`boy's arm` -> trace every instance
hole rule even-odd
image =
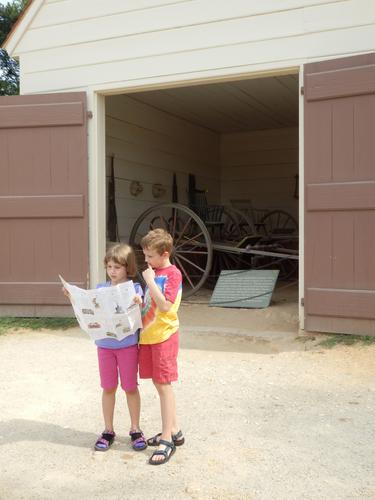
[[[167,300],[160,289],[157,285],[154,280],[155,274],[154,270],[149,266],[142,274],[145,281],[148,287],[151,296],[155,302],[159,310],[163,312],[168,312],[171,308],[173,304]]]
[[[140,295],[136,294],[133,299],[133,302],[139,305],[143,304],[142,303],[142,297]]]

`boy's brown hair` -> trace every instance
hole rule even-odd
[[[135,277],[137,272],[137,267],[135,254],[133,250],[129,245],[120,243],[112,246],[108,249],[104,259],[105,266],[107,266],[108,262],[112,261],[118,264],[126,267],[127,272],[127,276],[131,278]]]
[[[158,228],[150,231],[142,238],[141,243],[142,248],[145,249],[155,250],[159,255],[163,255],[164,252],[172,253],[173,247],[173,239],[171,235],[164,229]]]

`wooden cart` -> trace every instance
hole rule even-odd
[[[237,241],[233,238],[238,238],[243,230],[239,225],[238,214],[225,207],[227,216],[219,220],[211,214],[200,213],[201,217],[193,210],[187,206],[176,203],[164,203],[153,206],[141,214],[134,224],[130,236],[130,243],[135,250],[140,268],[144,266],[144,257],[140,242],[143,236],[151,229],[162,228],[170,232],[174,241],[174,248],[171,260],[178,266],[182,273],[184,281],[184,296],[187,297],[197,292],[211,276],[217,277],[221,269],[258,268],[272,268],[275,262],[287,264],[289,269],[285,269],[289,274],[298,267],[298,251],[287,244],[296,239],[290,235],[280,234],[276,237],[262,234],[247,234]],[[218,255],[222,256],[217,263]]]

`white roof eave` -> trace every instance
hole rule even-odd
[[[25,32],[26,32],[37,13],[44,2],[44,0],[31,0],[31,4],[30,4],[22,17],[11,32],[2,47],[2,48],[6,49],[9,55],[14,58],[18,58],[17,47]]]

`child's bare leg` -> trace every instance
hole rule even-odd
[[[161,415],[162,421],[162,434],[159,438],[167,441],[172,442],[172,433],[177,433],[177,425],[176,410],[174,392],[172,387],[170,383],[162,384],[155,382],[153,382],[158,392],[160,400]],[[159,460],[163,460],[163,456],[156,456],[152,459],[155,461]],[[159,448],[164,450],[165,446],[164,445],[160,445]]]
[[[105,430],[113,432],[114,428],[113,427],[115,400],[117,387],[109,390],[103,388],[102,401],[102,408],[105,426]]]
[[[134,391],[126,391],[127,402],[128,406],[131,423],[130,432],[129,432],[131,439],[132,448],[136,451],[141,451],[147,447],[147,443],[143,433],[140,429],[140,408],[141,406],[140,395],[137,387]]]
[[[130,431],[140,431],[140,409],[141,405],[140,396],[138,388],[133,391],[126,391],[126,395],[129,412],[131,423]]]

